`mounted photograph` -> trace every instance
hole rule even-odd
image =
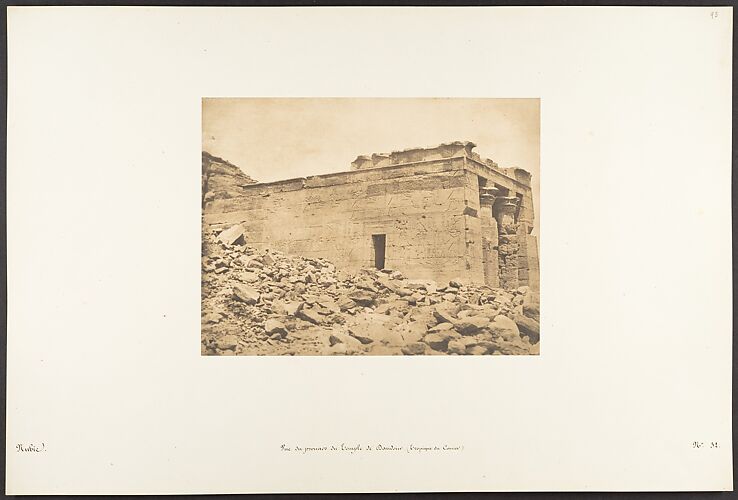
[[[540,135],[540,99],[450,98],[217,98],[202,98],[202,194],[201,355],[536,355],[540,354],[539,191]]]

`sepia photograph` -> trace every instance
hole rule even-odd
[[[201,355],[538,355],[540,351],[540,322],[538,234],[540,99],[390,98],[206,98],[202,99],[202,212]]]
[[[510,492],[709,492],[734,490],[734,370],[732,198],[733,162],[733,8],[729,7],[296,7],[10,6],[7,10],[7,184],[6,495],[58,496]],[[677,206],[676,199],[708,188],[709,195]]]

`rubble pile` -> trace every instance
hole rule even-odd
[[[339,270],[327,260],[290,256],[272,250],[260,251],[247,245],[240,225],[223,230],[205,230],[203,236],[202,281],[202,355],[321,355],[325,354],[354,355],[468,355],[481,354],[514,355],[539,353],[539,307],[537,295],[525,286],[513,291],[466,284],[459,280],[438,284],[432,281],[409,279],[397,271],[368,269],[352,274]]]

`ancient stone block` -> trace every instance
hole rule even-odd
[[[230,245],[234,244],[238,242],[243,242],[244,228],[239,224],[223,231],[218,235],[218,239],[225,244]]]

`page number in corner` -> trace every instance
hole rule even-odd
[[[708,442],[694,441],[692,444],[692,448],[697,449],[702,449],[706,448],[713,449],[719,448],[718,442]]]
[[[711,11],[710,16],[712,19],[716,19],[718,16],[718,11]]]

